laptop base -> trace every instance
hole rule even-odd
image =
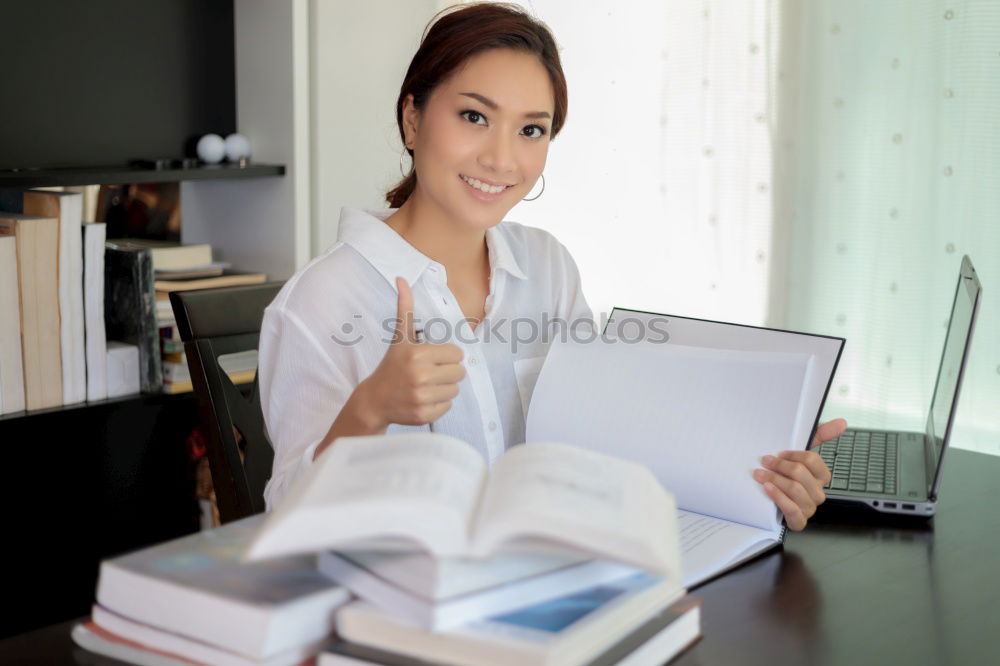
[[[899,452],[891,459],[884,460],[896,484],[892,492],[866,492],[863,488],[853,489],[824,488],[828,502],[844,505],[862,506],[878,512],[902,515],[929,517],[934,515],[936,508],[936,500],[928,497],[925,455],[925,437],[922,433],[850,428],[839,438],[823,445],[821,450],[836,446],[844,440],[853,448],[856,441],[882,439],[897,442]],[[828,464],[831,457],[828,450],[824,456]]]

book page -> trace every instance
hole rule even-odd
[[[804,385],[792,448],[799,449],[807,448],[811,442],[813,432],[845,342],[843,338],[795,331],[782,330],[640,311],[615,306],[607,323],[605,333],[607,337],[630,336],[639,325],[645,330],[655,330],[668,338],[665,343],[706,348],[770,352],[803,353],[811,357],[810,367]]]
[[[779,527],[779,513],[751,472],[760,466],[760,457],[792,447],[801,394],[809,361],[809,355],[712,349],[642,342],[630,344],[599,339],[592,342],[555,342],[551,347],[533,393],[526,424],[526,441],[560,441],[645,464],[675,498],[680,508],[771,530]]]
[[[486,474],[485,463],[472,447],[458,439],[440,433],[401,433],[388,436],[340,437],[293,486],[284,502],[269,516],[248,552],[248,560],[299,552],[315,552],[331,549],[350,550],[377,547],[381,550],[411,551],[420,547],[437,556],[467,555],[471,519],[477,506]]]
[[[695,513],[679,510],[678,519],[684,576],[684,587],[688,589],[736,565],[751,556],[777,545],[780,541],[780,531],[776,533]]]
[[[484,557],[504,550],[535,552],[562,547],[621,562],[680,580],[679,552],[676,540],[674,501],[646,469],[633,463],[594,454],[565,444],[540,443],[513,447],[495,464],[484,492],[473,538],[473,550]]]

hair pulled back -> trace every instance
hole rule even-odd
[[[434,89],[471,57],[483,51],[499,48],[512,49],[536,55],[549,74],[554,92],[554,108],[550,136],[554,138],[564,124],[568,103],[567,87],[555,41],[547,26],[514,3],[482,2],[450,7],[437,14],[431,21],[405,75],[396,104],[396,115],[399,132],[404,145],[406,140],[403,124],[403,104],[408,95],[412,94],[415,108],[423,110]],[[386,200],[391,208],[399,208],[415,190],[417,173],[411,168],[409,174],[386,194]],[[412,159],[413,150],[407,149]]]

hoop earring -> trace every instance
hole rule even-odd
[[[404,157],[408,154],[408,150],[406,146],[404,146],[400,155],[399,162],[399,166],[401,174],[404,178],[408,177],[409,173],[404,170]],[[413,171],[412,155],[411,160],[410,171]]]
[[[533,201],[537,199],[541,196],[544,191],[545,187],[545,180],[544,173],[541,174],[542,184],[542,190],[535,196],[531,198],[524,198],[523,201]]]

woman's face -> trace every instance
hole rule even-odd
[[[554,94],[548,73],[535,55],[507,49],[494,49],[477,54],[434,90],[422,111],[414,109],[411,96],[405,101],[403,114],[407,145],[413,149],[418,182],[416,194],[424,207],[429,204],[459,224],[487,228],[500,222],[509,210],[530,192],[545,166],[554,109]]]

